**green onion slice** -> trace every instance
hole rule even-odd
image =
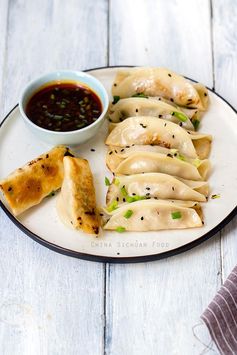
[[[120,182],[118,178],[115,178],[114,180],[114,184],[115,186],[119,186],[120,184]]]
[[[132,97],[144,98],[148,98],[148,96],[143,93],[134,93],[136,94],[132,95]]]
[[[127,190],[126,189],[124,185],[121,189],[121,191],[122,195],[126,197],[128,194]]]
[[[112,203],[111,201],[111,204],[107,207],[107,211],[110,212],[111,212],[117,209],[118,207],[118,203],[115,199]]]
[[[187,121],[187,116],[184,114],[180,112],[173,111],[171,114],[179,119],[180,121],[185,122]]]
[[[113,100],[112,104],[115,104],[120,100],[120,96],[113,96]]]
[[[108,178],[106,176],[105,179],[105,184],[106,186],[110,186],[110,182]]]
[[[220,195],[218,194],[214,194],[210,197],[213,199],[221,198],[220,197]]]
[[[125,227],[120,226],[116,228],[116,230],[117,232],[122,233],[126,231]]]
[[[194,126],[195,131],[197,131],[200,123],[200,121],[196,119],[192,121],[193,126]]]
[[[125,218],[128,219],[132,216],[133,212],[132,210],[127,210],[125,214],[124,215]]]
[[[182,217],[181,212],[177,211],[178,212],[173,212],[171,213],[172,219],[180,219]]]

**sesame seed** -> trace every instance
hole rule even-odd
[[[144,220],[144,217],[142,215],[141,220]]]
[[[95,152],[95,149],[91,148],[90,150],[93,152]]]
[[[169,72],[168,75],[169,77],[173,77],[172,76]]]

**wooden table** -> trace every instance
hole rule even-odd
[[[202,342],[209,343],[209,334],[201,323],[199,317],[237,261],[236,234],[236,219],[209,241],[182,255],[155,262],[124,265],[106,264],[83,261],[57,254],[41,246],[26,236],[0,210],[0,354],[5,355],[72,355],[89,354],[138,355],[201,354],[205,347],[197,338],[201,338]],[[71,0],[64,1],[56,0],[0,0],[0,101],[1,119],[16,103],[24,85],[30,80],[45,72],[61,68],[82,69],[119,64],[165,66],[197,80],[214,89],[237,108],[237,1],[231,0]],[[205,353],[217,354],[214,348]]]

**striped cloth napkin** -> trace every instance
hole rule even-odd
[[[204,312],[201,317],[208,329],[212,338],[221,354],[227,355],[232,354],[230,355],[237,354],[237,265],[231,273],[223,285],[207,308]]]

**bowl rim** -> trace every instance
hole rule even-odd
[[[100,80],[84,71],[65,69],[67,70],[59,70],[48,72],[37,77],[29,82],[24,88],[20,96],[19,103],[19,108],[22,118],[29,124],[33,127],[43,132],[47,132],[49,134],[58,136],[63,135],[72,135],[80,132],[84,132],[96,126],[103,120],[108,109],[109,103],[109,96],[104,86]],[[27,116],[23,107],[23,101],[25,96],[27,92],[31,86],[36,84],[37,87],[37,82],[44,78],[47,78],[47,76],[55,76],[55,80],[53,77],[51,80],[46,81],[42,85],[38,85],[38,89],[48,83],[52,82],[57,79],[57,75],[64,74],[71,74],[78,74],[78,79],[75,78],[75,81],[79,81],[79,77],[88,77],[94,81],[96,85],[98,85],[102,90],[103,96],[105,103],[103,109],[100,116],[96,120],[96,121],[85,127],[70,131],[57,131],[49,130],[45,128],[39,126],[30,120],[28,116]],[[94,92],[90,85],[86,84],[84,85]],[[101,100],[102,95],[96,93]],[[68,80],[66,78],[62,80]],[[73,81],[74,79],[69,79]],[[36,88],[35,92],[38,90]],[[32,91],[32,96],[34,93]]]

